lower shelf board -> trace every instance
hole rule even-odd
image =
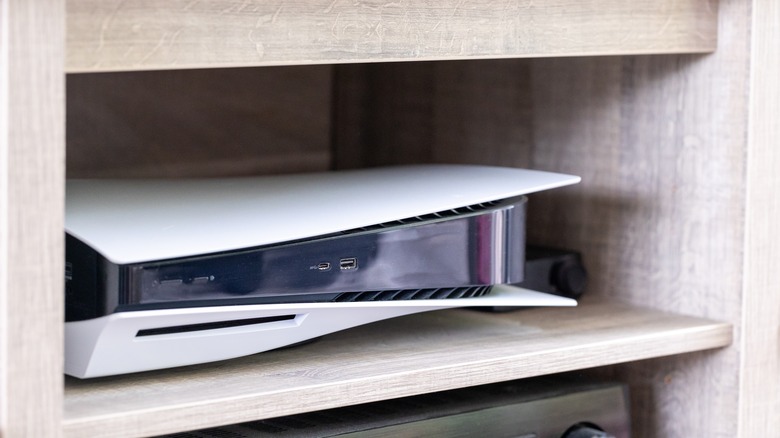
[[[330,335],[306,345],[210,364],[82,381],[66,377],[64,410],[65,436],[145,436],[197,429],[426,393],[723,347],[732,342],[732,325],[700,318],[682,316],[620,304],[595,302],[575,308],[537,308],[496,314],[464,310],[450,310],[414,315],[380,322]]]

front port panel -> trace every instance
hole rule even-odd
[[[138,310],[156,308],[312,301],[331,301],[341,293],[371,290],[391,290],[474,286],[522,282],[524,261],[525,197],[518,197],[490,204],[488,208],[466,209],[404,220],[365,229],[353,230],[312,240],[197,257],[119,266],[116,270],[123,281],[104,281],[99,286],[98,298],[115,306],[101,306],[104,314],[119,310]]]

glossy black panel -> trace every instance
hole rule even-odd
[[[99,269],[102,265],[102,258],[91,248],[74,237],[66,234],[65,288],[66,316],[66,321],[94,318],[103,314],[103,302],[104,296],[100,279]]]
[[[128,265],[116,265],[107,261],[92,249],[71,236],[67,237],[66,321],[94,318],[113,312],[161,308],[268,303],[315,302],[335,300],[342,293],[370,291],[385,292],[434,288],[456,288],[521,282],[523,278],[524,258],[525,197],[519,197],[414,218],[410,218],[311,240],[204,256]]]
[[[147,304],[151,303],[230,299],[241,297],[273,297],[360,291],[450,287],[512,283],[522,280],[524,217],[524,198],[517,198],[485,210],[400,224],[387,228],[331,236],[321,239],[219,255],[129,266],[130,287],[128,304]]]

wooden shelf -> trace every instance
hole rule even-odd
[[[229,0],[177,1],[139,0],[67,0],[67,49],[66,72],[80,72],[328,63],[516,57],[530,57],[709,52],[715,50],[717,37],[717,2],[696,0],[605,0],[585,2],[566,0],[545,0],[507,5],[503,2],[444,0],[413,2],[342,2],[330,0],[301,1]]]
[[[202,428],[489,383],[703,350],[729,345],[732,339],[732,325],[698,318],[682,316],[618,304],[588,303],[576,308],[541,308],[501,314],[490,314],[464,310],[442,311],[390,320],[327,336],[309,345],[201,366],[84,381],[68,379],[65,386],[64,425],[67,437],[132,436],[151,435]]]
[[[0,95],[0,154],[6,159],[0,170],[0,405],[0,436],[37,436],[109,436],[163,433],[696,350],[730,343],[731,325],[661,313],[646,308],[710,317],[735,325],[733,347],[600,368],[594,373],[614,376],[631,387],[633,433],[642,436],[760,436],[780,427],[779,279],[767,265],[780,258],[777,224],[780,219],[780,149],[776,148],[780,66],[777,54],[779,9],[777,0],[537,0],[522,2],[423,0],[412,2],[305,0],[10,0],[0,6],[0,74],[9,91]],[[529,230],[536,243],[575,248],[587,255],[594,293],[644,307],[591,303],[579,309],[535,310],[508,315],[487,315],[457,311],[403,318],[332,335],[308,346],[216,364],[93,381],[62,380],[64,155],[69,157],[67,173],[96,176],[182,176],[206,171],[220,176],[316,168],[334,163],[343,168],[398,163],[450,162],[518,166],[578,174],[585,181],[575,191],[540,194],[529,216]],[[135,74],[139,70],[277,65],[326,64],[301,70],[297,79],[285,68]],[[535,60],[328,66],[332,63],[546,56]],[[713,51],[708,56],[584,56]],[[125,75],[66,74],[128,70]],[[231,161],[213,164],[224,153]]]

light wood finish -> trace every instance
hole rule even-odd
[[[514,317],[467,314],[474,327],[452,326],[454,312],[418,316],[402,320],[433,331],[431,336],[391,334],[401,321],[391,321],[329,337],[305,348],[168,372],[67,384],[65,430],[69,435],[160,433],[549,372],[599,366],[590,372],[630,382],[635,436],[764,436],[780,422],[778,298],[773,266],[780,257],[777,226],[780,221],[776,114],[778,110],[777,5],[767,0],[685,0],[595,1],[541,0],[498,9],[494,2],[315,2],[99,0],[69,0],[67,61],[63,60],[63,4],[55,0],[0,0],[0,136],[0,431],[3,436],[56,436],[60,433],[62,305],[62,71],[134,70],[182,67],[569,55],[698,52],[714,49],[716,8],[720,39],[717,53],[706,56],[652,56],[335,66],[333,131],[337,167],[357,167],[399,162],[471,162],[519,165],[583,174],[584,184],[530,199],[529,239],[583,249],[592,275],[591,298],[625,301],[642,309],[595,305],[581,309],[568,324],[599,310],[605,326],[589,331],[569,328],[561,339],[581,342],[557,351],[548,348],[560,339],[526,331],[530,317],[552,323],[547,310],[533,310],[508,340],[519,345],[511,355],[489,340],[496,326],[518,324]],[[215,158],[208,148],[184,148],[176,164],[161,167],[142,160],[123,170],[110,151],[126,158],[139,148],[159,159],[178,156],[174,150],[157,151],[139,143],[173,137],[162,119],[187,133],[201,122],[220,127],[219,117],[200,114],[175,115],[196,83],[233,96],[201,91],[234,117],[242,113],[241,131],[254,120],[278,120],[269,109],[281,106],[285,114],[300,114],[283,100],[290,92],[315,111],[327,105],[321,92],[332,77],[313,68],[311,76],[288,79],[304,88],[271,89],[289,81],[272,70],[247,79],[246,72],[195,72],[192,84],[163,84],[182,72],[155,77],[127,76],[127,88],[111,95],[117,77],[77,77],[70,109],[94,122],[95,132],[71,118],[71,172],[84,176],[168,176],[253,173],[323,165],[321,119],[298,135],[262,122],[261,137],[291,145],[274,150],[269,140],[255,150],[247,143],[229,152],[226,166],[211,170],[199,160]],[[114,108],[148,86],[159,87],[156,131],[126,140],[108,127],[145,119],[135,109],[126,114]],[[672,316],[616,328],[634,315],[654,315],[652,308],[733,323],[735,341],[729,348],[633,362],[644,357],[706,348],[705,340],[727,343],[728,325]],[[355,344],[368,349],[389,368],[371,377],[351,379],[345,372],[366,370],[352,359]],[[493,347],[468,357],[445,350],[454,333],[466,333]],[[221,76],[249,82],[247,96],[218,80]],[[277,168],[255,159],[262,154],[280,160]],[[251,106],[261,89],[273,102]],[[458,371],[449,366],[450,355],[464,366]],[[309,140],[318,144],[311,149],[294,147]],[[105,119],[93,112],[98,106],[108,109]],[[384,336],[385,344],[373,342],[371,335]],[[398,357],[411,351],[410,364]]]
[[[715,50],[717,2],[713,0],[611,0],[591,1],[551,0],[512,3],[487,1],[429,0],[417,2],[310,0],[250,0],[239,2],[230,0],[176,1],[136,0],[68,0],[67,71],[74,72],[320,63],[471,58],[702,52]]]
[[[531,78],[534,91],[534,138],[533,167],[582,174],[584,183],[567,191],[540,195],[529,206],[529,234],[540,243],[580,247],[589,261],[596,291],[614,299],[732,322],[740,327],[738,338],[758,322],[744,315],[744,301],[752,295],[763,296],[770,287],[743,289],[744,223],[746,192],[745,134],[747,130],[750,55],[744,48],[749,36],[749,5],[740,1],[722,1],[720,31],[724,36],[716,53],[705,56],[632,57],[607,59],[535,60]],[[657,363],[639,363],[617,368],[612,376],[632,384],[632,403],[636,437],[736,435],[742,361],[747,357],[739,344],[715,356],[690,356]],[[777,342],[771,348],[777,356]]]
[[[780,429],[780,322],[780,308],[777,297],[780,290],[780,279],[777,268],[780,260],[780,146],[779,120],[780,116],[780,59],[777,55],[780,51],[780,3],[770,0],[754,1],[752,13],[751,94],[749,109],[751,115],[748,130],[747,167],[747,196],[743,317],[741,380],[740,393],[739,436],[760,436]]]
[[[167,71],[134,73],[81,74],[68,76],[67,133],[67,170],[69,178],[96,177],[203,177],[265,174],[285,172],[326,170],[331,166],[330,136],[331,81],[332,66],[297,66],[297,67]]]
[[[744,183],[743,138],[737,133],[744,132],[746,119],[740,116],[746,106],[746,58],[736,54],[737,48],[724,44],[715,55],[704,58],[670,57],[627,58],[611,60],[536,61],[533,72],[535,144],[533,167],[582,174],[584,183],[565,192],[544,194],[530,200],[528,226],[530,239],[545,244],[571,246],[583,250],[597,291],[608,298],[739,323],[742,319],[742,258]],[[636,437],[673,436],[707,436],[736,433],[737,393],[741,351],[737,345],[717,356],[673,358],[663,363],[640,363],[619,368],[613,376],[632,385],[632,411]],[[701,64],[729,64],[729,74],[720,69],[703,69]],[[656,289],[660,284],[675,285],[675,289]],[[574,71],[578,72],[576,84],[569,82]],[[700,111],[698,102],[705,102],[708,111]],[[718,416],[719,409],[733,414]],[[724,121],[713,126],[711,119]]]
[[[721,33],[729,36],[714,55],[536,59],[481,66],[486,82],[496,83],[494,72],[503,69],[506,77],[517,79],[491,89],[503,89],[502,96],[528,96],[529,102],[506,106],[507,99],[493,106],[493,114],[471,113],[463,123],[457,105],[445,105],[434,86],[408,92],[402,87],[370,89],[362,127],[369,132],[384,123],[397,128],[381,130],[382,142],[372,142],[369,134],[344,138],[364,142],[362,147],[369,155],[356,165],[392,163],[407,156],[406,149],[425,148],[427,161],[463,161],[502,165],[518,165],[583,175],[582,185],[530,196],[527,240],[536,243],[574,248],[584,251],[595,293],[610,299],[733,322],[744,329],[761,331],[767,353],[749,357],[777,358],[776,323],[770,323],[777,307],[775,298],[767,298],[772,282],[743,289],[744,221],[747,200],[745,146],[748,122],[749,70],[750,54],[743,49],[750,36],[750,5],[740,1],[722,1]],[[737,345],[723,352],[626,365],[602,373],[631,383],[635,436],[704,436],[736,433],[742,365],[747,353]],[[475,136],[451,133],[473,122],[494,120],[507,117],[484,131],[526,132],[517,143],[489,135]],[[451,126],[405,119],[404,109],[423,101],[433,101],[430,119],[449,114]],[[743,301],[755,293],[765,314],[761,324],[744,315]],[[488,108],[499,93],[474,94],[469,103],[477,108]],[[398,68],[390,75],[395,83],[414,83],[413,72]],[[395,131],[424,133],[424,141],[409,146]],[[754,177],[768,184],[762,196],[775,196],[777,189],[761,171]],[[466,90],[481,87],[462,75],[457,82]],[[777,242],[777,230],[765,228],[761,239]],[[447,76],[436,72],[420,80],[437,84]],[[762,220],[780,222],[776,212],[763,211]],[[776,379],[754,370],[755,381]],[[776,385],[765,390],[780,397]],[[772,203],[759,204],[771,210]]]
[[[63,230],[62,226],[64,162],[64,2],[57,0],[0,0],[0,435],[6,438],[25,437],[55,437],[61,434],[63,327]]]
[[[494,314],[463,310],[436,312],[391,320],[328,336],[312,344],[216,364],[91,381],[67,380],[65,404],[65,428],[67,437],[132,436],[156,434],[239,422],[474,385],[572,370],[725,346],[731,342],[731,325],[613,304],[593,303],[574,309],[535,309],[502,314]]]

